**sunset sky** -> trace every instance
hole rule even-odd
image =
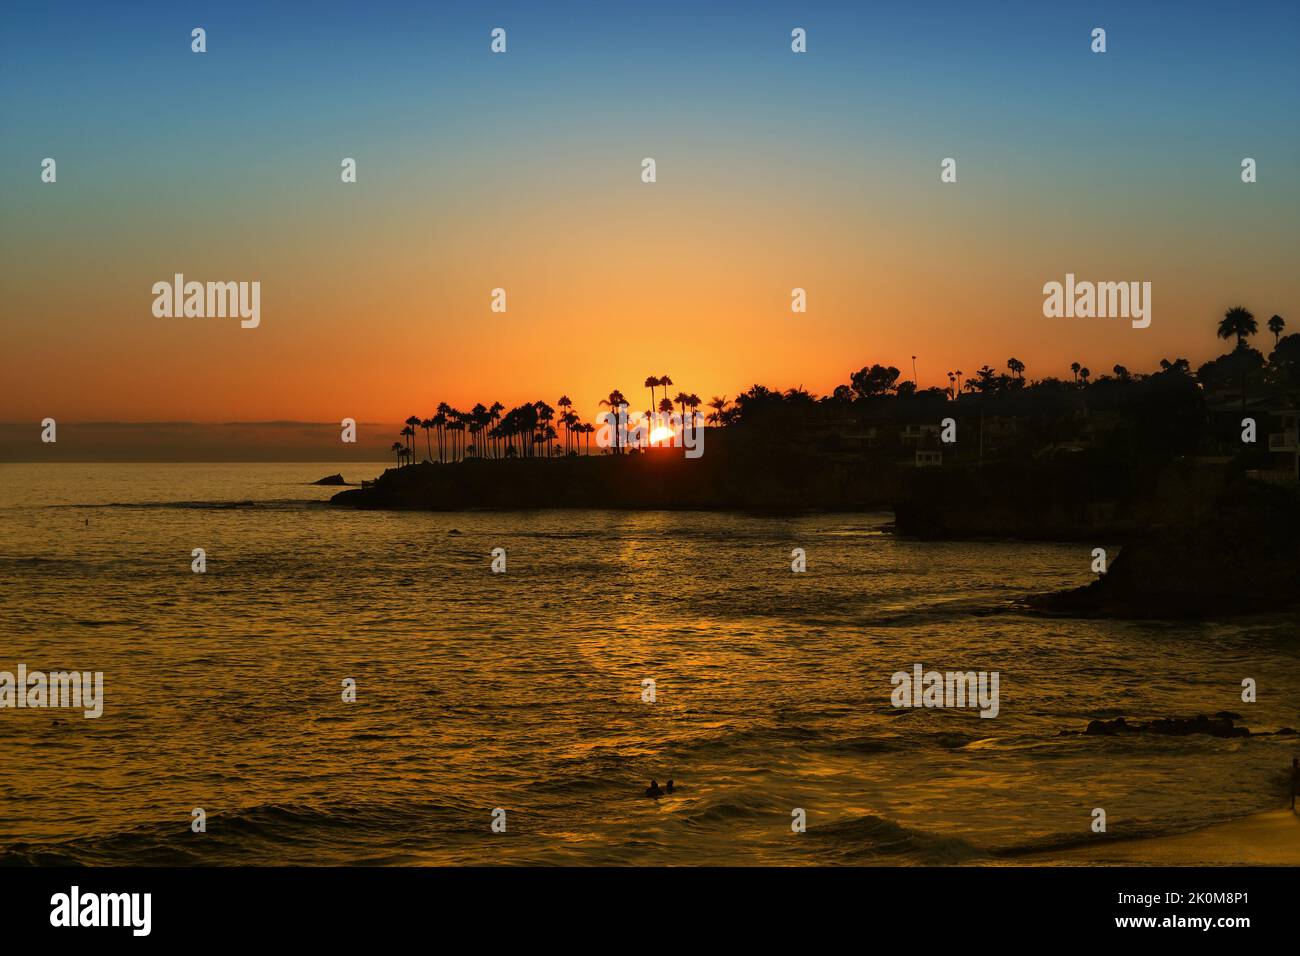
[[[918,365],[921,386],[946,383],[946,370],[1023,359],[1029,376],[1065,375],[1075,359],[1099,374],[1118,362],[1143,371],[1174,355],[1200,362],[1223,350],[1212,332],[1225,307],[1243,303],[1261,322],[1279,312],[1300,332],[1300,6],[1290,0],[1238,8],[1207,4],[1049,4],[617,3],[436,3],[8,4],[0,23],[0,420],[393,421],[452,405],[572,397],[586,419],[613,387],[643,408],[645,376],[671,373],[675,389],[732,396],[754,382],[827,392],[863,364]],[[1070,272],[1082,279],[1151,281],[1154,322],[1143,331],[1115,319],[1044,319],[1042,286]],[[262,325],[246,331],[234,319],[154,318],[151,287],[178,272],[193,280],[260,280]],[[341,158],[357,158],[359,183],[340,183]],[[508,30],[508,53],[489,53],[489,30]],[[790,29],[807,28],[809,53],[790,52]],[[808,313],[790,314],[790,289],[807,289]],[[958,183],[940,184],[939,161],[957,159]],[[1259,183],[1241,184],[1240,161],[1258,160]],[[208,53],[190,52],[192,27],[207,28]],[[507,289],[508,313],[489,311],[492,288]],[[57,159],[58,183],[40,182],[41,159]],[[1108,53],[1091,53],[1089,32],[1108,30]],[[641,158],[656,158],[658,182],[641,183]]]

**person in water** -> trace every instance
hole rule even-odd
[[[668,778],[666,785],[666,792],[670,794],[674,792],[674,783],[672,778]]]
[[[651,797],[659,797],[663,792],[660,788],[656,780],[652,779],[650,782],[650,786],[646,788],[645,795]]]

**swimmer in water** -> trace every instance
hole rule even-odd
[[[652,779],[650,782],[650,786],[646,788],[645,793],[646,796],[657,798],[663,793],[656,780]]]
[[[666,784],[666,792],[670,794],[674,792],[674,783],[672,779],[673,778],[669,778]]]

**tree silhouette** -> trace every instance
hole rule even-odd
[[[1281,335],[1285,328],[1285,321],[1279,314],[1275,314],[1268,320],[1267,329],[1275,335],[1275,348],[1280,342]]]
[[[551,423],[555,416],[555,409],[543,401],[538,401],[533,404],[536,411],[537,432],[540,438],[545,444],[546,452],[546,457],[551,457],[551,441],[557,435]]]
[[[696,393],[691,393],[687,396],[686,403],[686,407],[690,409],[692,418],[692,425],[694,423],[697,410],[702,403],[701,399]],[[685,425],[685,416],[683,422]]]
[[[413,444],[415,432],[415,425],[410,424],[413,420],[418,426],[419,419],[413,416],[406,420],[407,423],[400,433],[407,446],[407,454],[413,462]]]
[[[426,446],[428,453],[428,458],[431,463],[432,455],[430,439],[430,430],[434,427],[434,423],[432,419],[422,419],[420,423],[419,427],[426,431]]]
[[[850,375],[850,386],[858,398],[869,399],[883,395],[894,389],[900,373],[898,369],[892,366],[886,367],[876,364],[869,367],[864,367]]]
[[[437,408],[437,412],[433,419],[434,424],[438,431],[439,439],[439,462],[442,463],[446,460],[445,449],[446,428],[449,422],[449,414],[451,409],[447,402],[440,402]]]
[[[1241,306],[1234,306],[1226,311],[1223,318],[1219,323],[1217,331],[1218,338],[1229,339],[1235,337],[1237,341],[1237,348],[1244,348],[1246,337],[1256,334],[1257,330],[1257,324],[1254,315],[1247,309]]]
[[[415,429],[421,425],[421,419],[417,416],[412,415],[405,420],[405,427],[400,434],[408,438],[408,448],[411,452],[411,459],[413,463],[413,446],[415,433]]]
[[[627,402],[620,390],[616,389],[611,391],[607,399],[602,399],[599,404],[610,408],[616,417],[613,428],[615,453],[620,455],[622,452],[620,431],[618,427],[618,417],[620,409],[625,409]]]
[[[560,419],[565,428],[565,453],[566,457],[575,454],[572,450],[573,439],[574,433],[580,431],[577,414],[570,411],[566,411]]]
[[[716,425],[722,424],[724,415],[728,404],[728,399],[724,396],[714,396],[710,401],[707,406],[714,410],[708,416],[707,421]]]

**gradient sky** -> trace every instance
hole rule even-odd
[[[1099,374],[1118,362],[1140,371],[1176,354],[1199,362],[1220,352],[1213,325],[1228,305],[1245,304],[1263,321],[1278,312],[1300,331],[1300,6],[1291,0],[1236,8],[1207,4],[687,3],[258,3],[6,4],[0,26],[0,420],[395,420],[452,405],[573,397],[585,418],[614,386],[642,405],[645,375],[671,373],[678,390],[731,395],[755,382],[827,392],[864,363],[917,364],[922,387],[1017,355],[1033,377],[1065,375],[1075,359]],[[1121,321],[1043,318],[1041,286],[1069,272],[1096,280],[1151,280],[1155,321],[1144,331]],[[154,318],[151,285],[178,272],[193,280],[261,280],[262,327],[243,331],[235,320]],[[510,298],[506,315],[489,312],[490,289],[502,286]],[[509,30],[509,53],[488,53],[492,27]],[[790,315],[790,289],[807,288],[809,313]],[[358,184],[338,181],[343,156],[359,160]],[[938,162],[957,158],[958,184],[941,185]],[[1241,157],[1259,161],[1259,183],[1240,183]],[[809,53],[789,52],[792,27],[808,29]],[[1092,27],[1108,29],[1108,53],[1089,52]],[[208,29],[208,53],[190,53],[192,27]],[[40,160],[57,159],[59,183],[40,183]],[[642,157],[658,160],[658,183],[640,182]]]

